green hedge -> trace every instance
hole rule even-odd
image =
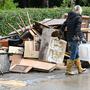
[[[8,25],[7,23],[9,23],[13,25],[16,29],[20,29],[19,28],[17,24],[17,22],[22,26],[23,26],[19,19],[19,15],[21,15],[21,16],[24,21],[26,25],[29,25],[27,17],[27,16],[26,12],[27,14],[27,10],[30,16],[31,22],[34,23],[34,21],[40,21],[46,18],[59,18],[65,13],[70,11],[72,9],[68,8],[64,8],[62,7],[60,8],[51,8],[47,9],[49,8],[39,9],[41,8],[37,9],[39,8],[34,8],[22,9],[18,9],[11,11],[13,10],[7,10],[3,11],[5,10],[0,10],[0,35],[6,35],[10,32],[14,30],[9,26]],[[84,7],[83,6],[84,11],[83,14],[90,15],[90,8]]]

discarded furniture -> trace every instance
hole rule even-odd
[[[31,59],[22,59],[19,65],[30,66],[37,70],[42,71],[50,72],[54,70],[56,68],[56,64],[45,62],[37,60]]]
[[[53,62],[59,64],[63,64],[63,62],[66,50],[66,46],[67,42],[61,39],[60,41],[57,37],[52,37],[51,36],[50,41],[46,55],[46,59],[44,60],[47,60],[49,62]]]
[[[82,28],[88,28],[89,26],[90,16],[88,16],[82,15]]]
[[[39,49],[38,51],[39,44],[38,43],[34,43],[34,41],[25,41],[24,52],[24,58],[39,58]]]
[[[43,23],[41,24],[48,26],[55,26],[62,25],[66,19],[48,19],[50,20],[46,19],[48,20],[44,20],[39,23]]]
[[[82,31],[85,35],[87,41],[90,41],[90,28],[81,28]]]
[[[84,28],[88,28],[89,24],[90,16],[82,15],[82,26],[80,27]],[[65,12],[64,18],[67,18],[68,16],[67,12],[66,14]]]
[[[50,42],[50,38],[53,31],[55,31],[55,29],[49,28],[44,27],[43,30],[41,38],[41,42],[39,55],[39,59],[42,60],[46,60],[46,56],[48,48]]]

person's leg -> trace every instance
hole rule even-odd
[[[72,67],[74,63],[74,61],[69,59],[67,61],[66,73],[64,74],[69,75],[74,75],[76,73],[72,72]]]
[[[69,61],[68,59],[67,61],[66,74],[69,75],[74,75],[76,73],[72,72],[72,66],[73,66],[75,61],[74,60],[76,56],[76,48],[74,43],[72,42],[70,42],[69,45],[70,57]]]
[[[85,71],[87,69],[83,68],[82,69],[81,63],[79,57],[79,52],[78,43],[74,43],[73,50],[74,48],[74,52],[72,49],[73,53],[72,51],[73,54],[71,55],[72,57],[70,58],[74,59],[75,64],[78,70],[78,72],[79,74]]]
[[[78,72],[80,74],[84,72],[85,71],[87,70],[84,68],[82,68],[81,63],[79,58],[78,57],[75,61],[75,65],[77,66]]]
[[[81,63],[79,57],[79,53],[77,48],[77,53],[75,61],[75,64],[78,70],[79,75],[80,74],[85,71],[87,70],[84,68],[82,68]]]

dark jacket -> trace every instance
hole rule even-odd
[[[77,40],[75,41],[81,40],[82,40],[82,39],[84,36],[81,30],[81,27],[82,19],[81,15],[78,14],[74,12],[70,12],[69,11],[68,16],[66,20],[62,26],[61,29],[62,32],[64,32],[66,26],[67,28],[66,36],[65,37],[66,41],[73,41]]]

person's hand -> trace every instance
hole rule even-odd
[[[87,42],[85,38],[82,38],[82,43],[86,43]]]

